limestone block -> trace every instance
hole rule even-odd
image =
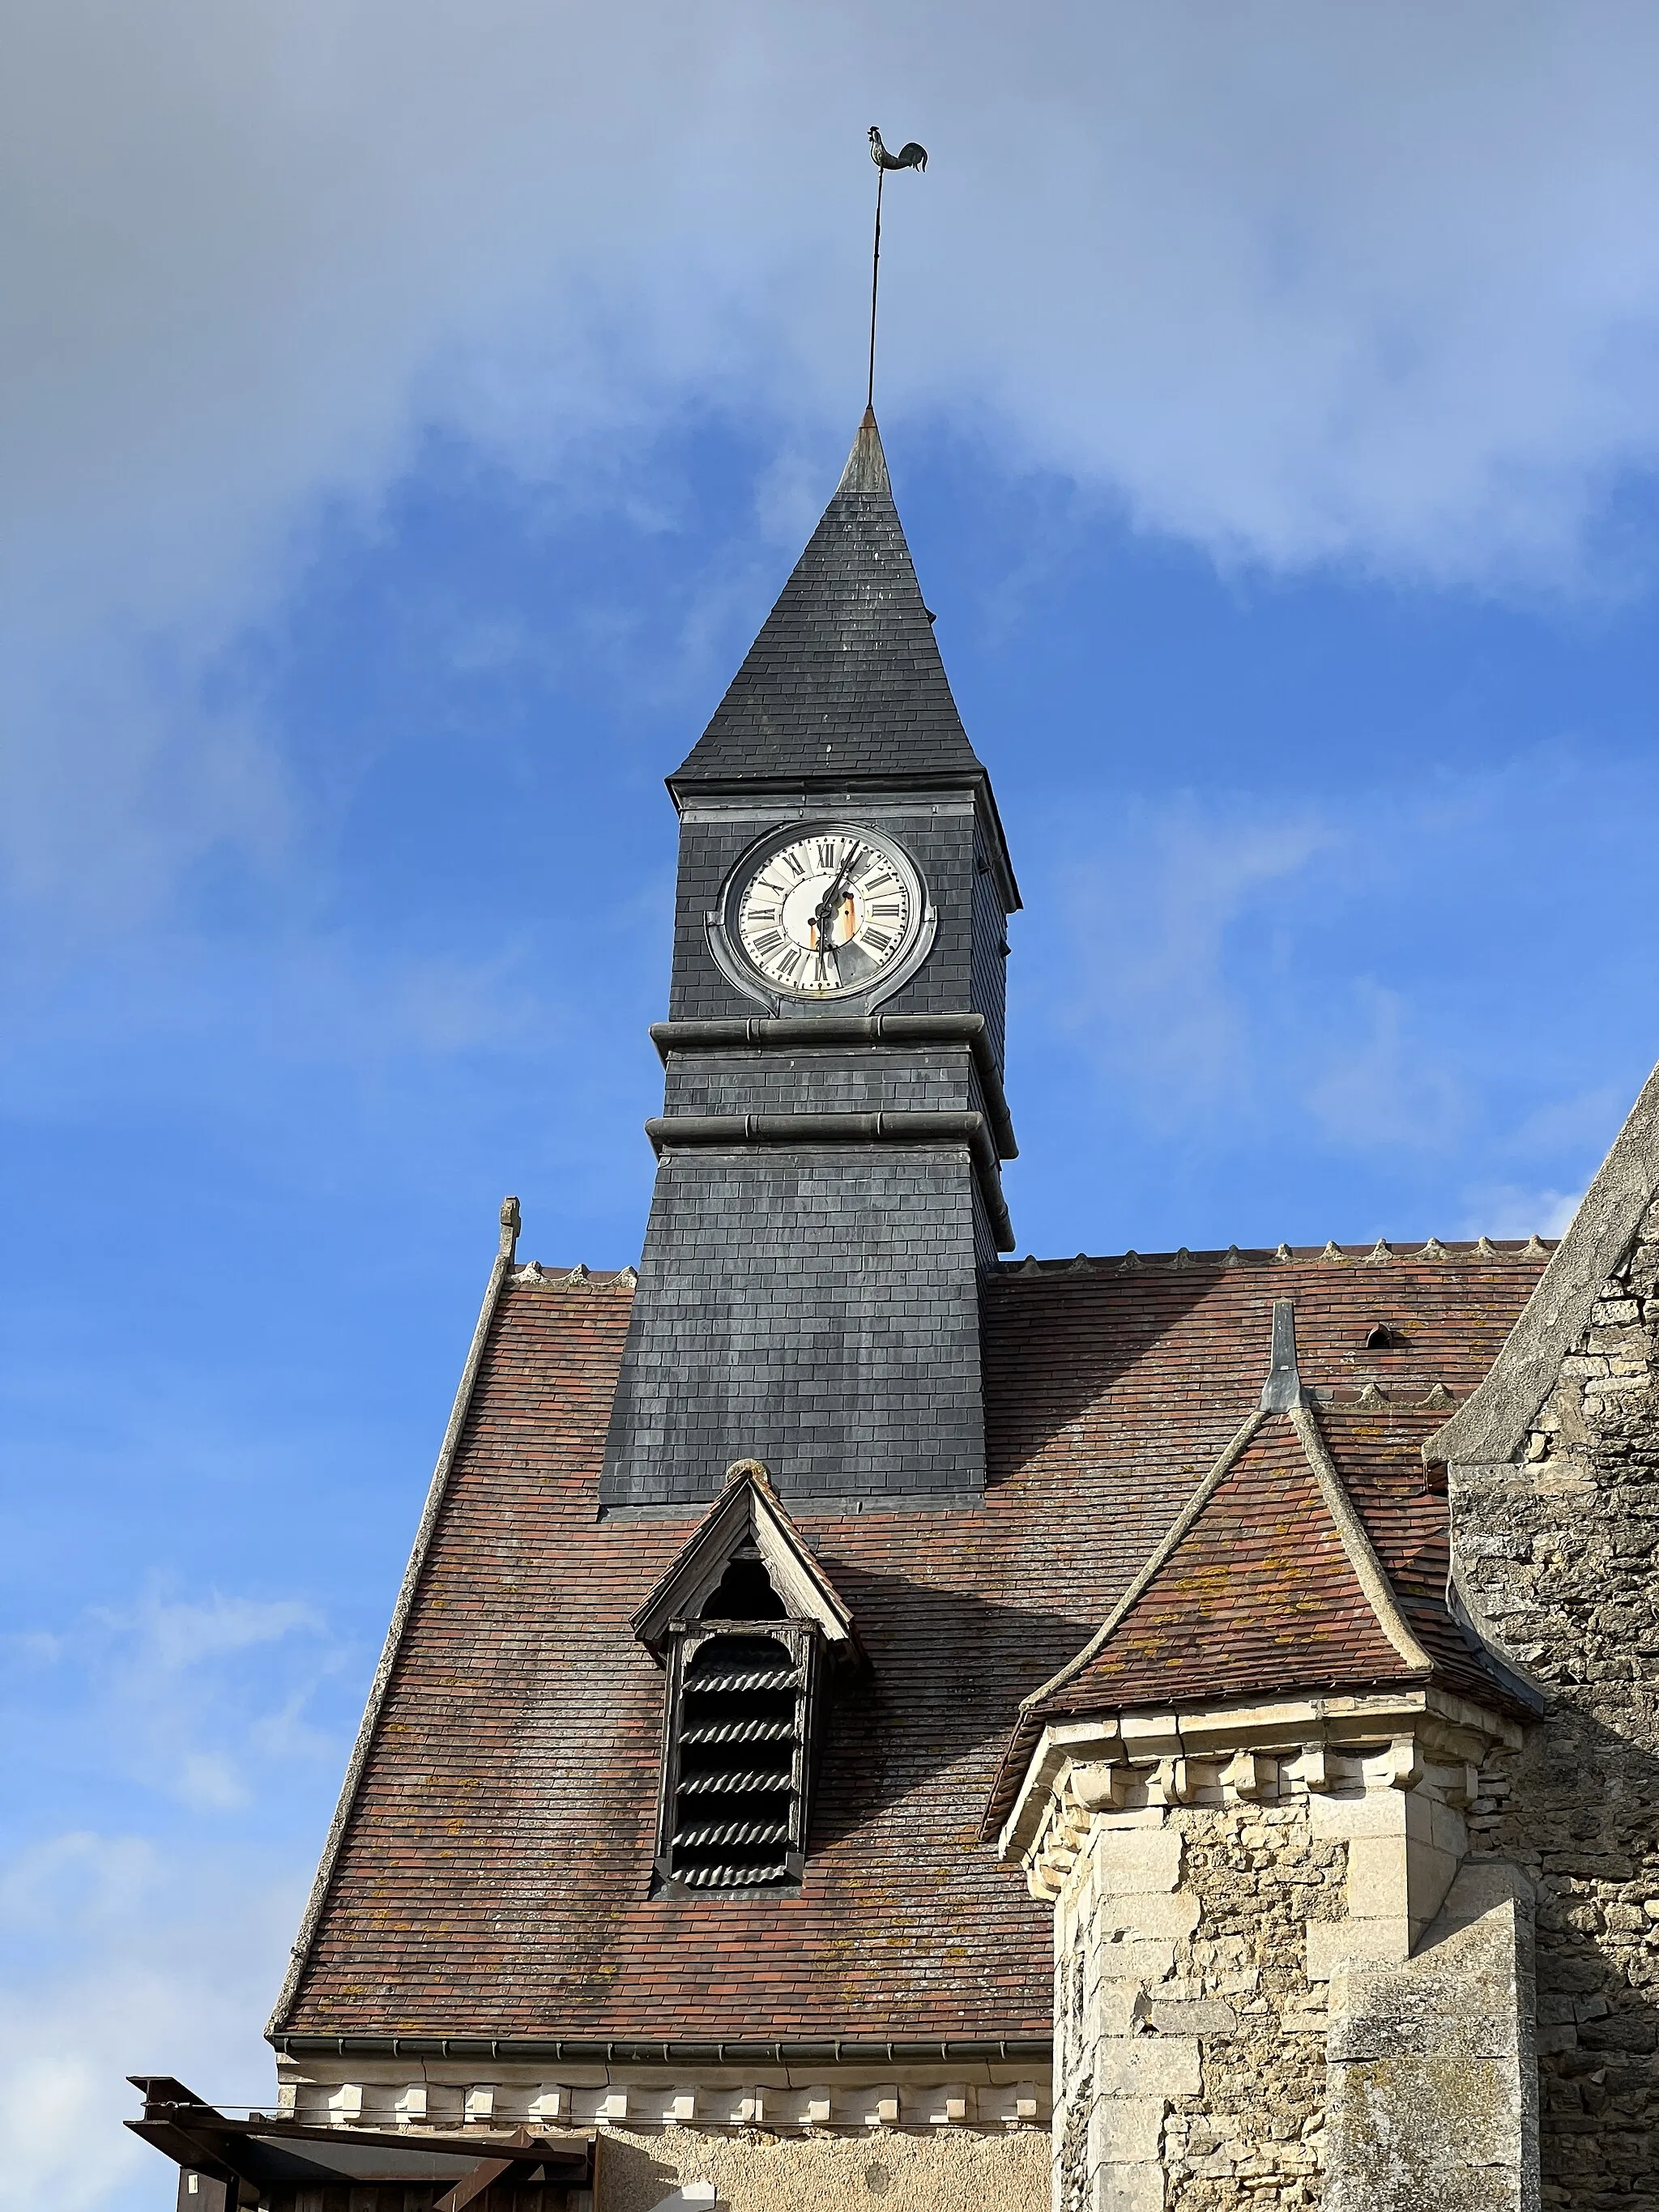
[[[1159,1893],[1143,1892],[1127,1894],[1116,1893],[1102,1898],[1097,1923],[1101,1928],[1128,1932],[1138,1937],[1176,1941],[1189,1936],[1197,1927],[1200,1907],[1198,1897],[1190,1893]]]
[[[1101,1946],[1099,1953],[1099,1972],[1103,1978],[1131,1978],[1151,1984],[1162,1981],[1174,1971],[1175,1943],[1171,1941],[1124,1940]]]
[[[1115,1978],[1101,1981],[1091,1996],[1085,2016],[1089,2033],[1102,2038],[1121,2038],[1133,2033],[1146,2016],[1148,2003],[1145,1983],[1138,1979]]]
[[[1307,1929],[1307,1977],[1310,1982],[1329,1980],[1337,1965],[1347,1960],[1397,1962],[1409,1956],[1407,1921],[1403,1918],[1310,1921]]]
[[[1177,1887],[1181,1873],[1182,1839],[1178,1833],[1167,1830],[1142,1828],[1121,1830],[1097,1830],[1093,1842],[1093,1866],[1102,1893],[1113,1897],[1151,1892],[1172,1892]]]
[[[1133,2164],[1156,2161],[1159,2157],[1165,2109],[1163,2098],[1102,2097],[1095,2102],[1089,2118],[1089,2160],[1091,2167],[1103,2163]]]
[[[1403,1832],[1393,1834],[1354,1836],[1348,1844],[1346,1894],[1349,1914],[1353,1918],[1379,1918],[1405,1916],[1408,1893],[1408,1839]]]
[[[1197,2094],[1200,2080],[1200,2045],[1195,2039],[1154,2035],[1126,2039],[1116,2043],[1103,2041],[1096,2051],[1095,2083],[1097,2094],[1107,2098],[1165,2099]]]
[[[1404,1832],[1405,1810],[1416,1793],[1401,1793],[1386,1788],[1356,1793],[1322,1793],[1310,1798],[1309,1808],[1311,1834],[1321,1840]]]
[[[1105,2166],[1099,2168],[1092,2179],[1089,2202],[1091,2212],[1162,2212],[1165,2202],[1164,2170],[1161,2165],[1155,2163],[1136,2166]]]

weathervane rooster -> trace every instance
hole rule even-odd
[[[896,155],[886,149],[878,127],[870,126],[868,133],[871,158],[878,170],[872,275],[869,361],[866,410],[873,416],[877,304],[879,269],[883,191],[887,172],[908,168],[925,173],[928,159],[927,149],[917,142],[908,142]]]
[[[925,173],[927,165],[927,153],[924,147],[914,141],[906,143],[896,155],[884,146],[878,126],[871,126],[868,133],[872,161],[881,169],[886,171],[913,167]]]

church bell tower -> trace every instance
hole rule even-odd
[[[1016,1150],[1003,1088],[1006,919],[1019,904],[991,786],[958,718],[896,508],[874,413],[866,411],[836,492],[706,732],[668,784],[681,823],[670,1018],[651,1030],[666,1071],[664,1112],[647,1124],[659,1168],[600,1488],[602,1511],[701,1508],[735,1460],[763,1461],[781,1497],[833,1510],[973,1503],[985,1480],[978,1303],[981,1276],[1012,1243],[1000,1171]]]

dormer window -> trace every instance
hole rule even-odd
[[[693,1889],[754,1889],[796,1884],[804,1865],[820,1637],[814,1623],[775,1624],[770,1635],[757,1634],[757,1623],[722,1623],[672,1631],[669,1697],[656,1867],[661,1883]]]
[[[855,1651],[852,1620],[779,1503],[759,1463],[741,1462],[731,1471],[724,1494],[635,1619],[635,1632],[666,1667],[667,1679],[654,1875],[659,1893],[746,1894],[792,1888],[799,1883],[806,1856],[821,1681],[825,1666]]]

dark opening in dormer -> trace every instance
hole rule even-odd
[[[1384,1322],[1377,1322],[1370,1329],[1365,1339],[1365,1348],[1369,1351],[1386,1351],[1399,1348],[1403,1340],[1394,1328]]]
[[[748,1545],[732,1559],[718,1585],[699,1610],[701,1620],[769,1620],[787,1619],[787,1609],[775,1591],[757,1546]]]

